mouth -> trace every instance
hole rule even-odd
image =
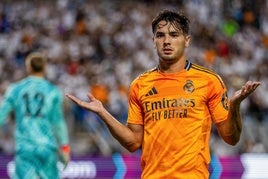
[[[171,54],[173,50],[169,48],[164,48],[163,50],[164,54]]]

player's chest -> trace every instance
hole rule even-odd
[[[206,105],[207,99],[207,87],[206,82],[195,82],[186,78],[185,80],[162,80],[150,82],[144,84],[142,92],[140,95],[140,99],[145,119],[155,120],[172,119],[180,119],[187,118],[195,113],[200,113],[204,109],[204,105]]]

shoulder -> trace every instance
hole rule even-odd
[[[12,91],[16,90],[16,89],[20,88],[26,84],[28,80],[29,79],[25,78],[18,81],[15,81],[9,84],[8,88],[7,89],[7,90]]]
[[[203,78],[206,78],[206,80],[211,81],[218,82],[223,86],[225,86],[223,81],[221,77],[218,73],[213,70],[203,66],[193,63],[191,63],[191,68],[190,66],[189,71]]]
[[[55,84],[51,81],[45,78],[39,78],[37,79],[33,79],[32,84],[36,86],[40,86],[47,95],[51,96],[56,95],[56,96],[58,95],[62,95],[62,90]]]
[[[141,83],[145,80],[149,79],[147,78],[151,78],[151,76],[155,74],[156,71],[157,73],[157,68],[155,67],[142,73],[138,76],[132,81],[131,86]]]
[[[189,70],[192,70],[196,72],[197,73],[201,73],[207,76],[220,76],[215,71],[206,67],[199,65],[195,63],[191,63],[191,68],[190,66]]]
[[[48,80],[46,80],[47,85],[48,85],[52,92],[53,90],[55,93],[62,94],[62,90],[59,88],[60,87],[56,85],[58,84],[55,84]]]

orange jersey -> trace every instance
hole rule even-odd
[[[130,87],[128,123],[135,124],[139,124],[144,126],[144,135],[142,147],[141,166],[142,164],[142,178],[150,179],[169,178],[167,179],[177,178],[187,178],[194,179],[209,178],[208,168],[210,160],[209,144],[212,121],[218,123],[227,119],[228,107],[227,91],[225,86],[220,77],[212,71],[187,61],[185,69],[180,72],[172,74],[166,74],[162,73],[156,68],[144,73],[134,80]]]

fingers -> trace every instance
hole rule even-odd
[[[96,98],[90,93],[87,93],[87,96],[90,101],[92,101]]]
[[[241,92],[242,95],[247,95],[253,92],[261,83],[260,82],[256,82],[248,81],[243,87],[242,85]]]
[[[67,97],[77,104],[78,105],[84,107],[86,105],[85,102],[78,98],[70,94],[66,94],[66,98]]]
[[[88,108],[89,102],[84,101],[70,94],[66,94],[65,96],[72,100],[74,102],[78,105],[85,108]],[[96,100],[92,94],[88,93],[87,95],[89,99],[90,103],[91,102],[94,100]]]
[[[68,94],[64,95],[76,103],[78,103],[78,101],[79,99],[74,96],[70,94]]]

